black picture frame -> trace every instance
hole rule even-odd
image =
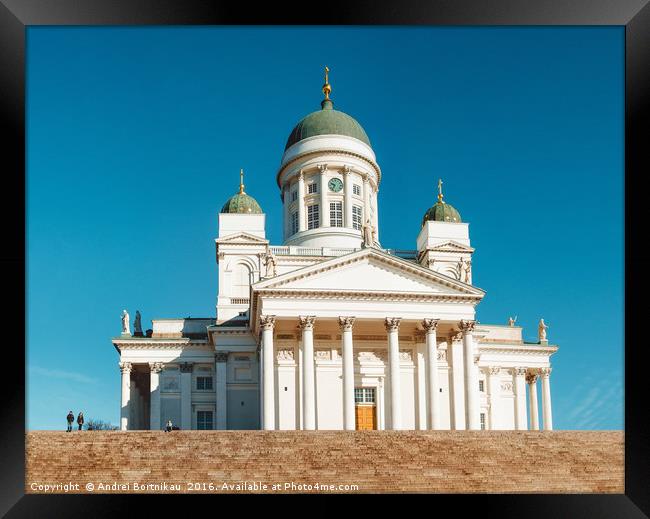
[[[647,0],[487,0],[389,1],[349,0],[286,6],[273,2],[254,4],[205,0],[0,0],[0,103],[4,132],[2,221],[4,225],[2,263],[6,286],[11,286],[11,297],[6,293],[4,299],[8,304],[3,314],[5,327],[3,354],[5,373],[16,375],[16,380],[3,384],[0,454],[0,512],[8,517],[73,516],[94,517],[122,513],[133,506],[130,496],[100,495],[24,495],[25,433],[25,328],[17,325],[24,321],[26,271],[25,228],[25,28],[36,25],[225,25],[238,24],[326,25],[412,24],[423,25],[612,25],[625,27],[625,307],[625,495],[518,495],[426,496],[447,501],[461,511],[466,504],[478,504],[483,512],[498,511],[499,517],[647,517],[650,512],[650,432],[645,428],[647,368],[643,360],[645,346],[642,335],[645,307],[641,298],[648,284],[642,266],[648,264],[647,253],[643,252],[645,213],[642,209],[645,196],[640,184],[648,169],[648,140],[644,131],[649,123],[650,89],[650,7]],[[157,495],[156,513],[166,513],[161,495]],[[603,203],[609,202],[604,192]]]

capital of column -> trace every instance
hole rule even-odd
[[[128,362],[119,362],[119,367],[122,374],[127,374],[131,372],[132,370],[132,363]]]
[[[516,367],[512,369],[512,374],[515,376],[525,376],[527,372],[526,368],[520,367]]]
[[[544,368],[542,368],[539,370],[539,374],[543,377],[541,378],[549,378],[552,368],[548,367]]]
[[[427,332],[435,331],[436,330],[439,323],[439,319],[438,319],[427,318],[423,319],[422,324],[424,328]]]
[[[527,383],[532,385],[533,384],[537,381],[538,377],[537,373],[529,372],[526,375],[526,381]]]
[[[459,326],[464,335],[473,332],[475,328],[476,322],[477,321],[465,320],[461,320],[459,324]]]
[[[192,373],[193,369],[193,363],[187,362],[183,362],[185,363],[180,364],[180,372],[183,373]]]
[[[452,332],[449,337],[450,342],[457,342],[462,340],[462,333],[460,332]]]
[[[215,359],[217,363],[223,363],[227,362],[228,358],[229,352],[225,351],[217,351],[215,355]]]
[[[263,330],[271,330],[274,328],[275,322],[275,316],[269,316],[271,315],[267,316],[260,316],[260,325]]]
[[[318,164],[317,167],[320,172],[320,173],[324,173],[327,170],[328,164]]]
[[[486,368],[486,373],[492,376],[497,375],[500,373],[501,369],[502,368],[498,367],[491,366]]]
[[[346,175],[350,174],[352,171],[352,167],[348,165],[344,165],[343,169],[343,173]]]
[[[303,169],[300,169],[298,175],[298,179],[302,181],[303,179],[304,181],[304,173]]]
[[[298,317],[299,321],[299,327],[303,330],[313,330],[316,316],[300,316]]]
[[[164,364],[161,362],[150,362],[149,365],[151,374],[152,373],[159,373],[163,370]]]
[[[339,324],[342,332],[343,331],[351,331],[354,323],[355,321],[355,317],[349,316],[340,316],[339,319]]]
[[[401,319],[402,318],[394,318],[389,317],[385,318],[385,325],[386,331],[390,332],[394,332],[398,331]]]

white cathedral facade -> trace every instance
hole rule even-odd
[[[327,77],[321,109],[302,118],[290,135],[276,177],[283,204],[283,244],[273,246],[266,238],[266,216],[256,201],[245,192],[242,178],[239,191],[227,201],[220,212],[216,252],[218,279],[216,318],[153,319],[151,329],[143,333],[138,312],[133,334],[125,313],[122,334],[111,341],[119,354],[121,374],[121,430],[161,430],[169,420],[182,429],[350,430],[361,429],[517,429],[552,429],[550,358],[558,347],[548,343],[542,319],[537,343],[527,343],[512,319],[505,325],[489,325],[476,322],[476,308],[486,293],[472,284],[472,253],[468,224],[462,221],[459,212],[443,199],[440,182],[437,202],[425,212],[420,230],[413,229],[416,250],[385,249],[379,241],[378,192],[383,175],[364,129],[351,116],[333,109]],[[538,408],[538,383],[541,387],[541,414]]]

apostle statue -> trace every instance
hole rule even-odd
[[[515,323],[517,319],[517,316],[514,317],[514,320],[511,315],[508,320],[508,324],[510,327],[514,327]]]
[[[471,261],[469,260],[463,260],[462,273],[462,281],[466,283],[471,284]]]
[[[268,253],[265,259],[266,277],[272,277],[276,276],[276,261],[275,257],[272,253]]]
[[[124,309],[122,315],[121,314],[122,328],[122,335],[130,335],[130,326],[129,315],[126,309]]]
[[[539,320],[538,329],[538,334],[539,340],[540,342],[545,341],[547,341],[547,335],[546,330],[549,326],[544,323],[544,319],[543,318]]]
[[[369,218],[368,218],[363,226],[363,246],[364,248],[368,247],[372,247],[374,244],[374,236],[375,232],[373,227]]]
[[[134,322],[134,335],[137,336],[143,336],[141,325],[141,316],[140,311],[136,310]]]

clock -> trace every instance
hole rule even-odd
[[[343,186],[343,182],[338,178],[333,178],[328,182],[328,186],[330,190],[334,192],[338,192],[342,190]]]

